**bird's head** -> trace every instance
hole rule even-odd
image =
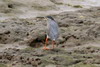
[[[54,20],[51,16],[45,16],[49,19]]]
[[[43,18],[45,18],[45,20],[50,20],[54,21],[54,20],[51,16],[47,16]]]

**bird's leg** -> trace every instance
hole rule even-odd
[[[48,44],[48,38],[46,36],[46,41],[43,49],[45,50],[49,50],[50,49],[45,46]]]
[[[54,49],[56,43],[53,39],[52,44],[52,49]]]

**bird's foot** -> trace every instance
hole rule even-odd
[[[46,50],[50,50],[50,48],[45,47],[42,49]]]

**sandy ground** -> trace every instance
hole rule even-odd
[[[0,67],[100,67],[100,57],[100,8],[100,4],[99,0],[74,0],[76,1],[71,0],[65,1],[67,0],[44,0],[43,2],[35,0],[19,0],[21,1],[15,0],[1,0],[0,3],[1,10],[0,11],[0,55]],[[45,38],[46,24],[47,22],[43,17],[47,15],[51,15],[57,22],[59,26],[60,32],[60,36],[58,39],[55,49],[49,50],[43,50],[43,46],[45,43]],[[52,47],[51,42],[49,39],[49,43],[48,47]],[[29,4],[31,5],[27,5],[27,3]],[[42,3],[46,2],[45,3],[45,4]]]

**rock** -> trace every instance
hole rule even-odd
[[[100,66],[100,60],[97,58],[100,58],[99,54],[100,54],[100,31],[100,14],[99,16],[100,11],[100,7],[96,8],[96,7],[94,8],[86,9],[77,11],[63,12],[52,16],[57,22],[59,26],[60,32],[60,36],[58,40],[57,41],[58,46],[51,50],[42,50],[44,44],[45,44],[46,31],[46,27],[47,21],[43,19],[45,18],[39,16],[39,17],[27,19],[16,18],[8,19],[1,21],[0,22],[0,61],[1,65],[4,66],[7,64],[9,65],[10,64],[16,67],[48,67],[52,66],[61,67],[84,67],[96,67],[96,65]],[[51,0],[44,1],[46,0],[42,1],[45,2],[49,1],[51,6],[49,8],[49,5],[47,3],[42,6],[41,5],[37,4],[31,4],[34,6],[28,6],[33,8],[33,9],[40,10],[41,10],[42,7],[44,9],[41,11],[45,10],[44,5],[46,8],[46,10],[50,10],[54,4],[62,6],[60,5],[64,4],[63,2],[59,0],[59,2],[56,0],[53,1]],[[2,12],[5,14],[9,14],[14,10],[16,11],[16,8],[25,5],[25,3],[23,4],[17,4],[18,0],[17,1],[15,0],[16,2],[13,4],[8,2],[7,5],[3,6],[1,9],[6,9]],[[52,47],[51,40],[49,40],[48,47]],[[18,47],[24,46],[22,45],[24,45],[28,48],[22,47],[20,50]],[[30,3],[29,1],[25,0],[26,3]],[[10,1],[8,0],[4,0],[4,2]],[[34,0],[36,3],[39,1]],[[23,2],[23,0],[20,0],[20,2]],[[25,10],[25,13],[27,13],[27,10]],[[41,4],[43,2],[39,3]],[[1,2],[0,5],[2,5]],[[34,8],[35,6],[37,8]],[[16,15],[17,12],[15,12]],[[2,65],[4,63],[6,64]],[[47,7],[45,6],[48,5]],[[41,15],[44,16],[46,15]],[[33,0],[31,1],[33,2]],[[38,0],[40,1],[42,0]],[[71,6],[70,4],[69,6]],[[30,9],[29,7],[28,9]],[[0,11],[1,13],[1,10]],[[10,46],[11,45],[13,46]]]

